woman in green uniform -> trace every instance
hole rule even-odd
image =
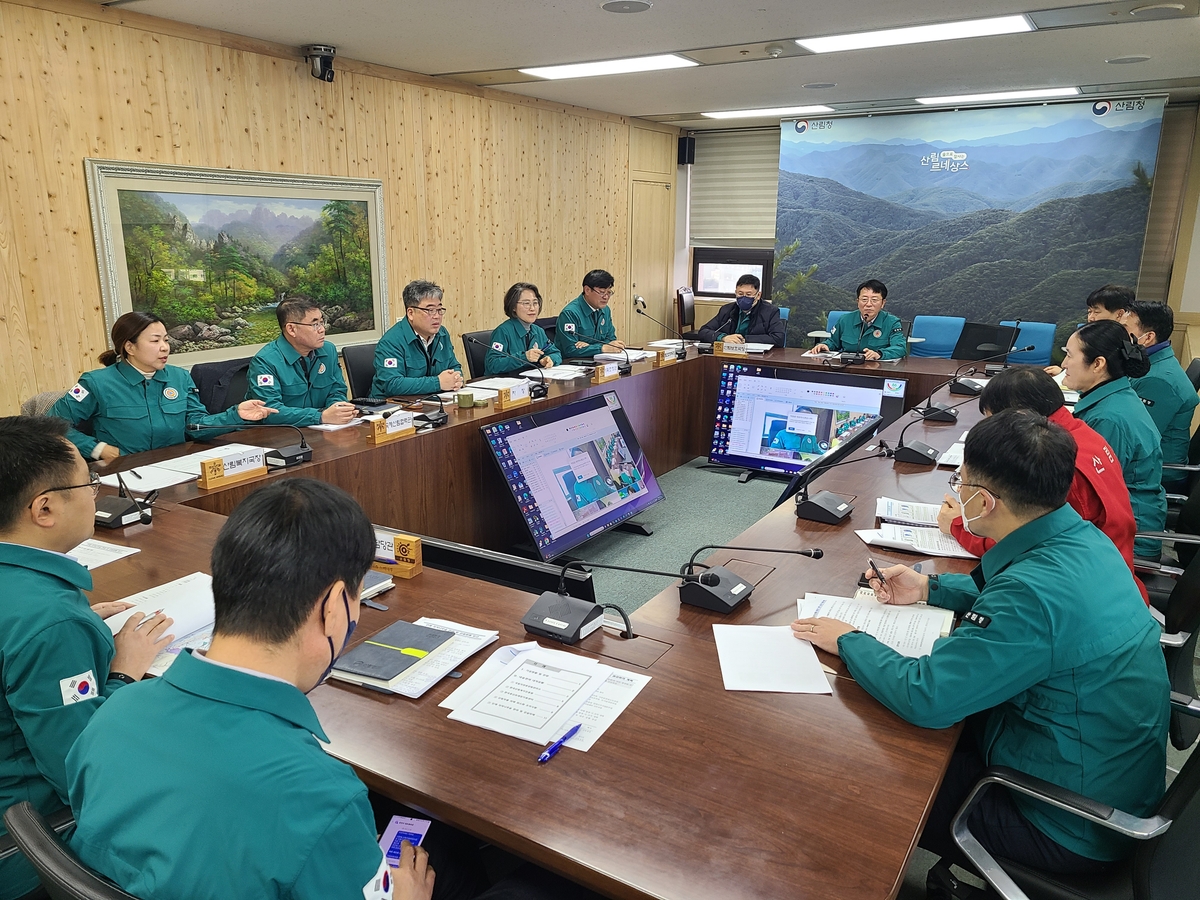
[[[508,318],[493,331],[485,362],[485,376],[502,375],[523,370],[532,365],[548,367],[560,364],[562,360],[561,353],[536,321],[542,309],[543,302],[537,287],[529,283],[516,283],[509,288],[504,298],[503,309]],[[528,361],[528,366],[519,362],[513,356],[522,357]]]
[[[207,414],[188,370],[166,364],[170,353],[165,324],[153,313],[134,311],[122,315],[112,327],[113,348],[100,355],[103,368],[83,373],[78,381],[47,413],[67,420],[71,427],[67,436],[85,458],[105,461],[127,454],[183,443],[187,438],[186,428],[191,425],[236,427],[261,420],[276,411],[259,400],[248,400],[219,414]],[[89,422],[95,436],[82,433],[77,426]],[[205,429],[206,438],[222,433],[219,429]]]
[[[1127,486],[1138,531],[1161,531],[1166,520],[1166,496],[1161,484],[1162,464],[1161,439],[1158,430],[1129,379],[1145,376],[1151,367],[1145,349],[1131,339],[1125,327],[1111,319],[1088,323],[1069,337],[1063,363],[1064,387],[1081,393],[1073,413],[1104,438],[1116,454]],[[1154,560],[1161,555],[1161,547],[1157,541],[1134,541],[1134,556]]]

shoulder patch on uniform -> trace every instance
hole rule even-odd
[[[894,334],[902,332],[902,324],[898,322],[893,326],[891,333]]]
[[[963,613],[962,620],[975,625],[981,628],[985,628],[989,626],[992,620],[990,617],[971,610]]]
[[[364,900],[392,900],[392,879],[390,870],[385,859],[383,859],[377,871],[363,888]]]
[[[492,349],[500,352],[504,352],[504,346],[501,342],[497,341],[492,343]]]
[[[386,358],[383,363],[385,368],[398,368],[398,358]]]
[[[262,387],[273,386],[275,382],[273,374],[261,374],[256,377],[256,385]]]
[[[64,706],[83,701],[99,698],[99,692],[92,669],[78,675],[60,680],[60,690]]]
[[[576,330],[575,324],[570,322],[566,322],[563,326],[563,330],[568,333],[574,334]]]
[[[77,401],[82,401],[91,393],[79,383],[76,383],[67,393]]]
[[[168,387],[163,390],[163,397],[168,400],[174,400],[179,397],[179,393],[177,389],[173,387]]]

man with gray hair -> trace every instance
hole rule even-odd
[[[374,375],[370,393],[372,397],[422,395],[459,389],[463,384],[461,366],[453,351],[450,336],[442,323],[445,312],[442,289],[431,281],[415,280],[405,286],[403,293],[405,316],[388,330],[377,345],[374,358]]]

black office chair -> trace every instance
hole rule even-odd
[[[557,328],[557,316],[551,316],[536,319],[535,324],[542,328],[548,337],[549,341],[554,342],[556,338]]]
[[[463,333],[462,339],[467,359],[469,373],[471,379],[481,378],[485,373],[485,362],[492,330]],[[473,338],[481,343],[474,343],[468,338]]]
[[[699,332],[695,329],[695,302],[693,289],[689,287],[682,287],[677,290],[676,299],[678,330],[683,338],[689,340],[700,340]]]
[[[4,814],[3,819],[12,841],[11,850],[0,849],[0,858],[18,850],[25,855],[35,869],[50,900],[138,900],[81,863],[78,859],[57,836],[73,824],[74,820],[69,809],[45,819],[27,800],[10,807]]]
[[[1195,900],[1197,894],[1196,847],[1200,845],[1200,753],[1193,753],[1167,790],[1154,815],[1142,819],[1004,766],[987,769],[951,824],[954,841],[1002,900]],[[1044,874],[1007,859],[994,859],[971,834],[967,824],[970,814],[987,789],[996,784],[1041,800],[1138,841],[1132,856],[1104,875],[1068,876]],[[1172,694],[1173,711],[1200,718],[1200,703],[1190,696]]]
[[[191,367],[191,376],[199,392],[200,400],[211,415],[222,412],[246,399],[248,380],[248,368],[252,358],[241,358],[208,363],[197,363]]]
[[[1194,389],[1200,390],[1200,358],[1196,358],[1191,361],[1185,371]]]
[[[370,392],[375,373],[374,366],[374,358],[376,343],[371,343],[346,346],[342,348],[342,357],[349,382],[352,398],[365,398],[370,397]]]

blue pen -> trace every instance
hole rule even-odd
[[[555,756],[566,742],[574,736],[581,729],[581,724],[576,724],[569,729],[563,736],[548,747],[538,757],[538,763],[546,763]]]

